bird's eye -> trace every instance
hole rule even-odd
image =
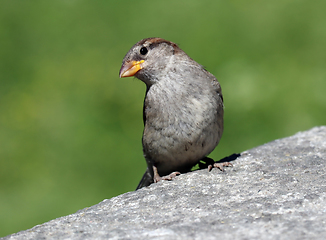
[[[140,50],[140,54],[142,55],[146,55],[148,53],[148,49],[146,47],[142,47]]]

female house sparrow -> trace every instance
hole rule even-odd
[[[220,85],[216,78],[199,64],[192,59],[174,43],[160,38],[148,38],[140,41],[133,46],[125,56],[120,71],[120,78],[134,76],[144,82],[147,87],[143,110],[144,128],[142,141],[144,154],[148,167],[137,189],[162,180],[170,180],[178,174],[188,171],[201,160],[209,162],[209,168],[216,167],[222,170],[224,165],[229,167],[230,163],[216,163],[211,159],[205,157],[212,152],[219,142],[223,131],[223,99]]]

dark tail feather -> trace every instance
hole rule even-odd
[[[148,169],[147,169],[142,178],[136,189],[137,190],[143,187],[144,187],[148,186],[154,182],[153,179],[153,178],[150,173]]]

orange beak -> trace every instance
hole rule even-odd
[[[142,63],[146,61],[142,60],[140,61],[135,61],[125,62],[122,66],[119,74],[120,78],[125,77],[127,77],[134,76],[137,72],[143,68],[142,65]]]

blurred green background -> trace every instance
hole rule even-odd
[[[135,189],[146,167],[142,154],[141,137],[143,129],[142,108],[145,86],[141,81],[131,78],[119,79],[118,75],[123,57],[134,43],[146,37],[161,37],[177,43],[185,52],[215,75],[221,83],[225,101],[225,128],[224,135],[218,147],[211,155],[216,160],[235,153],[326,123],[326,1],[279,0],[271,1],[254,0],[246,1],[187,0],[145,1],[85,1],[81,0],[29,1],[0,1],[0,236],[4,236],[76,211],[117,195]]]

